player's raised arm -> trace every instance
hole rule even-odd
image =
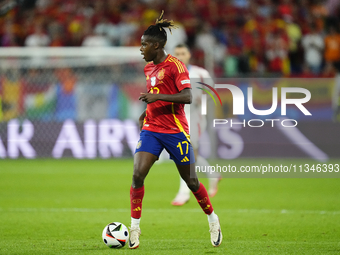
[[[141,93],[141,95],[138,100],[142,100],[144,102],[148,103],[152,103],[158,100],[169,102],[184,104],[191,104],[192,100],[191,88],[185,88],[178,93],[176,94],[157,94],[145,93]]]

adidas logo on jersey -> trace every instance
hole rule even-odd
[[[188,162],[189,160],[186,155],[181,161],[182,162]]]

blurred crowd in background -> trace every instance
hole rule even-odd
[[[168,38],[166,49],[171,53],[175,45],[187,42],[193,54],[192,62],[204,67],[204,57],[207,52],[215,55],[215,77],[222,77],[245,75],[267,75],[272,74],[302,77],[333,77],[340,69],[340,0],[176,0],[98,0],[94,1],[84,0],[33,0],[15,8],[0,17],[1,35],[0,43],[2,47],[17,46],[53,47],[68,46],[100,47],[121,46],[139,46],[141,36],[146,28],[155,22],[163,9],[165,13],[164,18],[175,21],[178,27]]]

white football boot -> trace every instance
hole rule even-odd
[[[188,202],[190,198],[190,194],[178,193],[174,199],[171,203],[172,205],[177,206],[181,206]]]
[[[219,247],[222,241],[222,234],[219,219],[218,221],[211,223],[209,223],[210,230],[209,230],[211,237],[211,242],[214,247]]]
[[[135,249],[139,247],[139,237],[141,233],[141,231],[139,227],[134,227],[132,228],[131,226],[130,230],[129,247],[131,249]]]

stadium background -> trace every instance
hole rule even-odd
[[[312,117],[304,118],[295,111],[288,113],[288,117],[298,120],[301,131],[310,141],[331,157],[337,157],[340,143],[338,136],[340,79],[337,70],[340,60],[339,5],[337,1],[240,1],[129,1],[63,1],[40,0],[36,1],[5,1],[2,5],[1,29],[0,136],[0,158],[64,157],[88,158],[131,157],[138,134],[135,122],[146,105],[138,101],[138,94],[144,91],[143,62],[139,56],[138,47],[142,33],[158,16],[161,10],[165,10],[166,18],[175,20],[179,28],[173,31],[166,46],[169,53],[175,45],[184,42],[190,46],[192,53],[192,63],[207,68],[214,78],[249,77],[276,78],[261,84],[250,80],[239,86],[254,88],[254,105],[262,109],[271,108],[271,87],[282,87],[286,77],[302,78],[295,85],[311,90],[312,98],[308,106],[313,108]],[[285,146],[289,142],[274,131],[263,130],[255,135],[255,130],[244,128],[240,136],[245,146],[241,152],[228,156],[228,151],[221,158],[249,157],[311,157],[295,145]],[[325,42],[312,58],[307,57],[310,47],[303,42],[312,34]],[[226,106],[231,105],[230,93],[221,95]],[[231,107],[223,107],[223,116],[231,117]],[[216,136],[213,144],[221,143],[222,138]],[[279,137],[277,144],[267,137]],[[264,145],[260,151],[255,148],[260,142]]]
[[[295,107],[287,116],[299,120],[298,131],[303,140],[291,139],[279,129],[262,128],[258,129],[238,128],[225,130],[209,142],[221,148],[216,163],[240,166],[326,164],[331,167],[339,163],[339,77],[337,67],[340,59],[339,0],[311,1],[232,0],[228,1],[191,0],[185,1],[118,0],[96,1],[54,0],[7,0],[0,3],[0,231],[0,254],[86,254],[131,253],[128,249],[109,251],[100,238],[103,227],[110,222],[119,221],[128,226],[130,221],[129,193],[133,163],[132,156],[138,136],[136,121],[145,106],[137,100],[139,93],[145,91],[144,64],[139,53],[140,36],[146,27],[153,23],[163,8],[166,18],[175,20],[181,29],[175,30],[167,45],[170,49],[179,42],[187,42],[193,53],[192,63],[206,68],[217,79],[252,78],[239,84],[242,90],[251,85],[254,89],[254,107],[268,109],[271,105],[272,88],[285,86],[287,78],[293,77],[299,80],[288,85],[305,87],[312,92],[312,99],[306,107],[314,114],[306,119]],[[219,192],[211,199],[221,222],[224,241],[218,249],[211,247],[206,219],[192,196],[190,202],[179,208],[169,205],[178,188],[178,175],[172,163],[155,163],[145,183],[146,193],[143,203],[141,246],[136,252],[146,254],[339,254],[340,223],[339,178],[306,178],[322,176],[318,172],[287,178],[277,175],[266,178],[224,178],[219,184]],[[305,62],[306,50],[302,43],[303,38],[310,33],[310,28],[316,28],[317,34],[327,44],[313,62]],[[216,107],[216,116],[231,116],[231,94],[220,92],[224,107]],[[211,146],[201,146],[202,152],[212,163]],[[316,155],[308,150],[314,146],[318,148]],[[328,34],[332,26],[336,28],[335,34]],[[201,178],[202,183],[208,186],[208,179]],[[245,118],[255,118],[247,111]]]

